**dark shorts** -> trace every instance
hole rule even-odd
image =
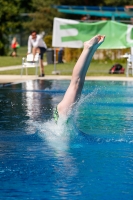
[[[40,54],[40,59],[43,60],[43,55],[46,51],[46,48],[42,47],[37,47],[40,49],[40,53],[39,56]]]

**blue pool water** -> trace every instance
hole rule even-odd
[[[81,98],[71,115],[67,124],[55,124],[52,118],[53,108],[60,102],[70,81],[62,81],[56,80],[52,81],[44,80],[37,81],[29,81],[25,83],[10,85],[4,87],[0,87],[0,199],[5,200],[24,200],[28,199],[33,200],[44,200],[58,199],[66,200],[70,199],[77,200],[87,199],[94,200],[133,200],[133,82],[93,81],[86,81]]]

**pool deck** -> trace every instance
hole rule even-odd
[[[52,75],[46,75],[45,77],[41,77],[41,78],[37,76],[33,75],[22,75],[24,76],[18,75],[0,75],[0,86],[10,84],[14,84],[24,82],[31,80],[35,80],[39,79],[44,80],[70,80],[71,78],[71,76],[63,75],[54,75],[50,74]],[[126,77],[115,76],[113,75],[111,76],[86,76],[86,80],[91,80],[108,81],[133,81],[133,76],[128,77],[124,76]],[[12,66],[4,67],[0,67],[0,71],[4,71],[16,69],[21,69],[22,66],[20,65],[16,66]]]
[[[33,75],[32,76],[30,75],[22,75],[24,76],[18,75],[0,75],[0,84],[1,84],[5,85],[10,83],[11,84],[19,83],[24,82],[31,80],[38,80],[36,79],[45,80],[70,80],[71,78],[71,76],[70,76],[64,75],[66,76],[58,75],[46,75],[45,77],[41,77],[41,78],[37,76]],[[108,81],[133,81],[133,77],[125,77],[109,76],[86,76],[86,80],[91,80]]]

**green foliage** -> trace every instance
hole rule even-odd
[[[29,1],[25,0],[19,0],[20,2],[19,1],[20,5],[21,13],[25,13],[33,11],[32,10],[32,0],[27,0]]]
[[[0,55],[5,55],[7,53],[9,45],[8,37],[19,25],[18,19],[19,17],[19,0],[9,1],[11,0],[0,0],[0,8],[1,6],[0,13]]]
[[[7,55],[8,52],[10,47],[9,39],[9,35],[18,33],[19,32],[22,30],[22,20],[26,20],[25,19],[21,14],[27,12],[32,11],[31,0],[0,0],[0,55]]]
[[[80,55],[82,51],[82,48],[65,48],[64,51],[64,60],[67,62],[73,61],[77,61],[77,60]]]
[[[128,1],[130,0],[116,0],[118,1],[114,0],[104,0],[104,5],[107,6],[119,6],[132,5],[133,4],[133,0]]]
[[[45,41],[46,43],[48,48],[52,48],[52,35],[48,35],[45,37]]]
[[[57,10],[52,7],[53,4],[58,4],[58,0],[34,0],[32,1],[32,5],[34,12],[29,14],[30,19],[29,22],[24,23],[24,27],[28,29],[30,30],[28,31],[35,30],[38,32],[45,31],[46,34],[50,34],[52,33],[53,23],[53,18],[61,15]]]
[[[80,5],[97,6],[122,6],[129,5],[133,5],[133,0],[116,0],[118,1],[114,0],[94,0],[96,1],[84,0],[76,2],[78,1],[76,0],[67,0],[67,4],[66,1],[66,0],[60,0],[60,5],[77,5],[82,6]]]
[[[82,17],[79,15],[72,15],[68,14],[60,13],[55,8],[54,10],[53,5],[72,5],[99,6],[118,6],[133,5],[133,0],[128,1],[128,0],[95,0],[96,1],[84,0],[80,1],[74,0],[62,0],[12,0],[0,0],[0,55],[6,55],[9,49],[9,44],[10,46],[8,39],[10,34],[15,34],[22,31],[24,28],[24,31],[28,31],[28,32],[34,29],[38,32],[45,31],[46,35],[47,36],[48,36],[47,40],[48,47],[51,47],[51,43],[49,35],[52,35],[53,25],[53,21],[54,17],[59,17],[71,19],[79,19]]]
[[[104,0],[99,0],[101,1],[97,0],[94,1],[86,0],[79,1],[75,0],[67,0],[67,4],[66,1],[66,0],[60,0],[60,4],[63,5],[77,5],[81,6],[82,5],[86,5],[87,7],[87,5],[91,6],[95,6],[102,5],[104,2]]]
[[[40,32],[41,31],[45,31],[47,35],[52,33],[53,25],[53,18],[56,17],[60,17],[70,19],[81,19],[81,15],[68,14],[57,12],[58,11],[51,6],[56,5],[77,5],[82,6],[80,5],[91,6],[120,6],[131,5],[133,4],[133,0],[130,0],[130,2],[127,0],[117,0],[119,1],[111,0],[97,0],[93,1],[85,0],[76,2],[78,1],[76,0],[67,0],[67,3],[66,0],[32,0],[32,7],[35,13],[28,15],[32,17],[32,21],[31,21],[27,24],[27,28],[31,30],[35,29]]]

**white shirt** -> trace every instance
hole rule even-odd
[[[32,49],[32,47],[43,47],[47,49],[47,45],[46,44],[42,38],[42,35],[36,35],[36,38],[34,39],[33,40],[31,34],[28,39],[28,53],[31,53]]]

